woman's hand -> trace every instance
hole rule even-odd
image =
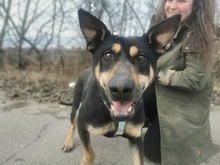
[[[164,69],[160,70],[158,68],[157,78],[156,76],[156,81],[161,84],[166,86],[170,86],[172,82],[173,77],[175,73],[175,70],[168,69]]]

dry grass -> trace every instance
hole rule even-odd
[[[29,80],[35,82],[45,80],[52,82],[58,81],[59,82],[66,82],[70,80],[75,80],[78,76],[80,72],[84,69],[89,67],[91,63],[91,55],[86,49],[82,49],[66,49],[62,50],[56,49],[48,50],[44,55],[42,61],[43,67],[40,71],[40,63],[38,55],[33,52],[33,53],[28,56],[24,49],[23,61],[25,61],[25,70],[17,69],[18,63],[18,59],[16,55],[16,49],[7,49],[5,54],[3,54],[3,69],[0,68],[0,79],[9,79],[7,80],[18,79]]]
[[[47,80],[45,81],[52,82],[56,81],[59,82],[66,82],[70,79],[74,78],[74,79],[78,76],[71,74],[71,72],[70,71],[65,73],[65,72],[63,73],[62,69],[58,68],[54,69],[53,71],[49,68],[44,68],[44,69],[40,71],[37,66],[33,67],[29,67],[25,70],[21,70],[17,69],[12,66],[9,66],[5,67],[5,70],[0,72],[1,79],[8,80],[25,80],[33,82],[37,82]]]
[[[39,64],[29,62],[25,70],[19,69],[14,65],[11,65],[8,63],[4,65],[4,69],[0,70],[0,80],[25,80],[34,82],[45,81],[45,80],[49,82],[62,82],[64,83],[75,80],[77,79],[79,74],[86,68],[90,67],[91,59],[89,58],[74,59],[68,57],[64,59],[65,63],[65,67],[62,67],[60,63],[55,64],[51,63],[44,64],[44,65],[41,71],[39,68]]]
[[[69,82],[77,80],[79,70],[73,71],[67,68],[64,70],[59,67],[53,67],[53,70],[49,67],[44,67],[44,70],[40,71],[37,66],[30,67],[25,70],[19,70],[11,66],[7,66],[4,71],[0,71],[0,90],[4,90],[6,92],[6,96],[12,100],[34,100],[38,102],[72,102],[72,93],[68,87]]]
[[[70,64],[65,66],[64,70],[59,63],[59,65],[48,65],[44,66],[43,70],[39,71],[39,66],[33,64],[31,65],[29,64],[26,70],[20,70],[13,66],[9,65],[5,66],[4,70],[0,70],[0,79],[1,83],[4,82],[5,86],[1,89],[6,89],[7,87],[7,92],[10,93],[10,97],[13,99],[26,99],[25,97],[29,98],[38,99],[37,101],[42,102],[44,96],[46,95],[46,101],[59,101],[66,97],[65,94],[68,90],[68,84],[72,81],[76,81],[78,77],[80,72],[84,69],[89,67],[91,62],[90,60],[85,61],[84,59],[76,64],[72,65],[69,59]],[[215,82],[214,93],[213,104],[220,104],[220,78],[219,71],[217,74],[217,78]],[[41,94],[37,94],[36,98],[36,92]]]

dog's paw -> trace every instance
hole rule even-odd
[[[70,144],[64,144],[62,148],[62,151],[65,152],[70,152],[74,149],[74,145],[72,144],[68,145]]]

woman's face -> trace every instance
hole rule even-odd
[[[185,20],[190,13],[192,9],[193,5],[193,1],[195,0],[167,0],[165,4],[165,8],[166,16],[169,17],[170,17],[177,14],[181,14],[182,16],[182,17],[181,21]]]

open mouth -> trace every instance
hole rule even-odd
[[[113,119],[117,120],[118,121],[124,121],[130,119],[134,114],[134,108],[136,104],[135,102],[121,101],[112,101],[111,104],[110,112]]]

